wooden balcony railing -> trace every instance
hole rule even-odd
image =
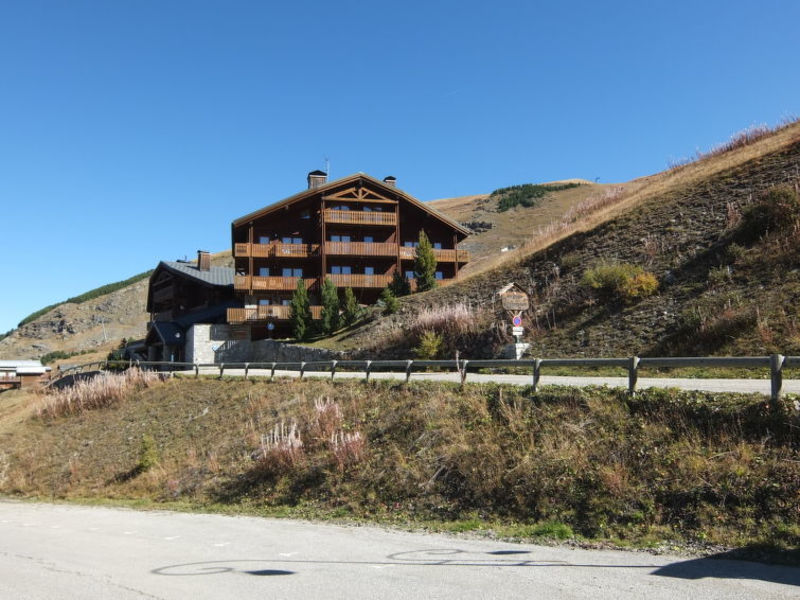
[[[318,252],[319,244],[286,244],[278,242],[273,242],[268,244],[246,243],[238,243],[234,244],[234,253],[235,257],[252,257],[257,258],[280,257],[306,257],[313,256]]]
[[[367,288],[385,288],[392,280],[392,275],[376,275],[354,274],[329,274],[325,277],[330,277],[331,281],[338,287]]]
[[[324,218],[326,223],[334,223],[364,225],[376,225],[395,226],[397,222],[395,213],[383,212],[355,211],[348,211],[329,209],[324,210]]]
[[[236,275],[234,279],[234,290],[267,290],[292,291],[296,289],[299,278],[295,277],[279,277],[275,276],[269,277],[241,275]],[[311,290],[317,283],[317,278],[305,278],[306,289]]]
[[[347,242],[336,242],[328,241],[325,245],[325,252],[329,255],[348,255],[371,256],[386,256],[395,257],[397,254],[397,245],[392,243]]]
[[[455,262],[456,258],[456,250],[452,249],[434,249],[435,256],[438,262]],[[415,257],[415,248],[411,247],[401,246],[399,250],[401,259],[406,260],[413,260]],[[470,261],[469,251],[460,249],[458,251],[458,263],[465,263]]]
[[[290,319],[291,315],[291,307],[282,305],[267,305],[247,308],[231,308],[227,309],[227,322],[231,324],[236,324],[249,322],[268,321],[285,321]],[[322,306],[310,306],[311,314],[313,319],[317,320],[321,319]]]

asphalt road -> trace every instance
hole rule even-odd
[[[770,379],[712,379],[690,378],[655,378],[639,377],[636,389],[657,388],[673,388],[714,392],[758,393],[769,396],[770,392]],[[602,386],[628,388],[628,377],[549,376],[541,375],[540,386],[553,385],[582,387],[589,386]],[[466,382],[471,383],[500,383],[512,385],[532,385],[532,375],[519,375],[468,373]],[[434,380],[439,381],[460,382],[459,375],[454,372],[441,372],[437,373],[412,373],[411,381]],[[369,375],[371,379],[393,380],[404,381],[406,377],[404,372],[376,372]],[[783,380],[782,393],[800,394],[800,380]],[[337,371],[334,379],[365,378],[365,373]],[[248,374],[253,377],[270,377],[270,370],[251,369]],[[298,371],[284,371],[276,370],[275,377],[299,377]],[[223,373],[227,376],[244,376],[244,369],[225,369]],[[330,372],[305,372],[305,377],[319,377],[330,378]],[[200,374],[219,374],[219,369],[207,369],[200,369]],[[183,371],[184,376],[192,376],[195,371]]]
[[[392,599],[479,598],[614,599],[639,598],[676,600],[682,598],[722,599],[800,598],[800,569],[736,561],[655,556],[639,552],[599,551],[525,545],[385,530],[371,527],[347,527],[282,520],[9,502],[0,502],[0,599],[120,599],[303,598]]]

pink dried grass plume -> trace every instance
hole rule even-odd
[[[319,397],[314,400],[314,407],[313,426],[315,431],[316,437],[324,440],[330,437],[342,425],[343,416],[341,408],[337,402],[328,397]]]
[[[366,439],[359,431],[351,432],[338,431],[333,434],[330,439],[330,447],[339,470],[343,470],[348,466],[359,463],[362,459],[364,455],[366,447]]]
[[[260,448],[253,456],[265,470],[276,472],[287,471],[302,461],[304,457],[303,444],[298,426],[294,420],[288,427],[283,421],[274,427],[273,431],[262,436]]]

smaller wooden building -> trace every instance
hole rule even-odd
[[[49,378],[51,368],[43,365],[39,360],[0,360],[0,390],[19,388],[37,387]]]
[[[145,340],[147,359],[153,361],[168,361],[179,362],[185,360],[186,333],[192,325],[200,323],[207,324],[226,323],[226,310],[237,305],[234,295],[234,272],[232,268],[211,266],[209,252],[198,251],[197,263],[181,261],[161,261],[150,277],[147,301],[147,310],[151,315]]]

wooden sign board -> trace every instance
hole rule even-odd
[[[529,306],[529,297],[520,287],[513,283],[510,283],[503,288],[498,292],[502,305],[505,310],[518,312],[528,310]]]

